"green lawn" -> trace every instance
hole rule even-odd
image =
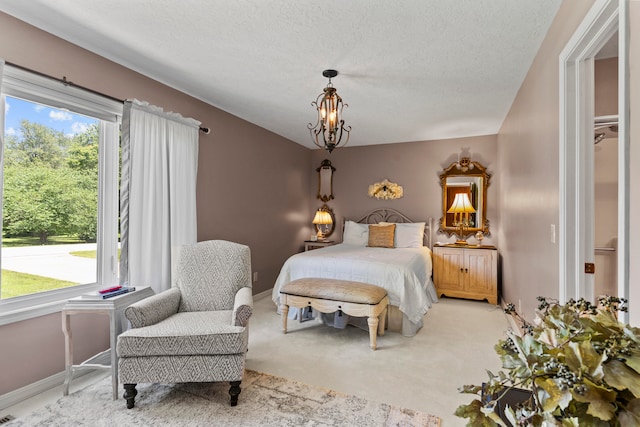
[[[2,237],[2,246],[5,247],[37,246],[41,245],[39,238],[35,237],[16,237],[12,238]],[[77,237],[71,236],[52,236],[48,238],[48,245],[68,244],[83,243],[87,243],[86,241],[78,239]]]
[[[89,251],[76,251],[70,252],[70,255],[87,258],[95,259],[97,255],[97,251],[95,250],[91,250]],[[118,261],[120,258],[120,249],[118,249],[117,253]]]
[[[41,276],[15,272],[7,270],[2,270],[2,299],[25,295],[77,285],[78,283],[69,282]],[[38,237],[29,237],[7,238],[3,237],[2,242],[3,247],[41,246]],[[87,243],[72,236],[53,236],[48,239],[48,245]],[[97,255],[97,250],[92,250],[88,251],[76,251],[69,253],[72,255],[86,258],[95,259]],[[120,255],[120,249],[118,249],[118,260]]]
[[[8,270],[2,270],[2,299],[10,298],[50,290],[73,286],[78,284],[46,277],[10,271]]]

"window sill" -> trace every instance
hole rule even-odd
[[[12,298],[4,300],[0,300],[0,326],[43,316],[61,311],[68,300],[69,299],[97,289],[97,284],[88,284],[86,285],[80,285],[65,289],[61,289],[28,296]]]

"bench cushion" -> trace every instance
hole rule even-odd
[[[335,279],[317,278],[302,278],[290,282],[281,288],[280,292],[287,295],[307,297],[327,300],[374,305],[380,303],[387,294],[385,289],[378,286],[365,283]]]

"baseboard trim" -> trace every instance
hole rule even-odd
[[[55,374],[22,387],[0,396],[0,411],[56,387],[63,385],[66,375],[66,370]],[[76,379],[84,375],[95,372],[95,370],[82,370],[74,373],[73,378]],[[110,362],[108,354],[105,354],[94,362],[108,365]]]
[[[61,385],[64,383],[65,376],[65,372],[63,371],[15,390],[0,396],[0,411],[48,390]]]
[[[272,288],[271,288],[264,291],[254,295],[253,298],[255,300],[259,300],[271,295],[272,293]]]

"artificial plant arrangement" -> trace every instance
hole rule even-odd
[[[618,322],[617,311],[627,311],[625,299],[614,297],[601,297],[598,307],[583,299],[570,301],[563,305],[552,299],[538,297],[539,303],[536,320],[532,325],[517,313],[513,304],[507,305],[505,312],[510,315],[521,325],[522,334],[509,329],[506,339],[499,341],[495,348],[502,362],[503,371],[494,374],[488,371],[489,380],[482,386],[466,385],[459,390],[463,393],[477,394],[481,397],[457,408],[455,415],[469,419],[467,426],[504,426],[506,420],[514,426],[640,426],[640,329]],[[501,400],[514,390],[525,389],[527,398],[524,402],[505,408],[503,418],[498,415]]]

